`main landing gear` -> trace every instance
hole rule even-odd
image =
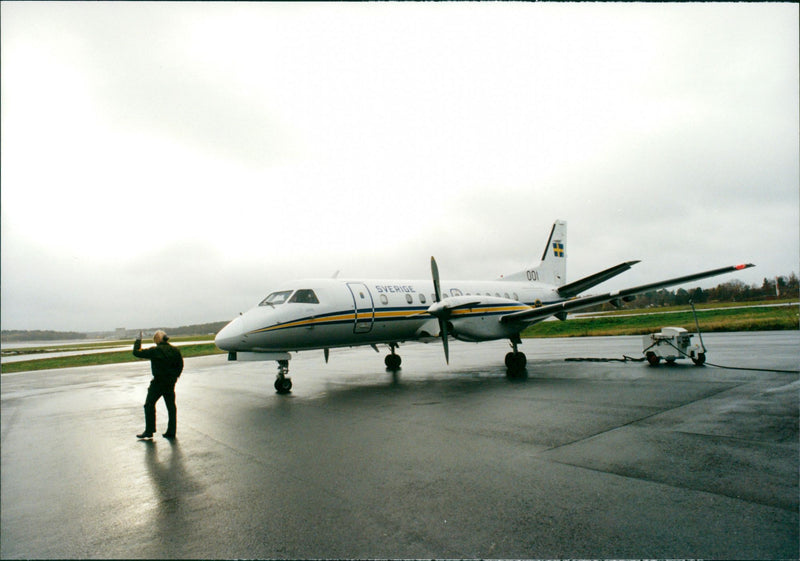
[[[513,351],[508,353],[505,358],[505,364],[507,368],[507,376],[510,378],[519,378],[524,377],[526,370],[526,365],[527,361],[526,356],[523,352],[518,351],[517,345],[522,343],[518,337],[510,340]]]
[[[286,394],[290,393],[292,386],[292,380],[287,375],[289,371],[288,360],[278,360],[278,372],[274,386],[278,394]]]
[[[391,354],[385,356],[385,363],[387,370],[395,372],[399,370],[402,360],[400,356],[395,353],[395,349],[400,346],[396,343],[390,343],[389,345],[391,352]]]

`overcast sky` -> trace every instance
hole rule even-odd
[[[644,262],[601,288],[620,288],[742,262],[754,262],[758,268],[705,282],[704,287],[735,278],[749,283],[799,270],[798,4],[636,4],[444,3],[439,4],[101,3],[2,2],[2,328],[88,331],[178,325],[230,319],[291,278],[323,277],[429,278],[429,257],[435,254],[443,279],[495,278],[537,263],[554,219],[568,220],[570,281],[632,258]]]

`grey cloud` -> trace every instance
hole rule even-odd
[[[82,54],[79,70],[90,76],[89,91],[96,108],[121,130],[151,132],[158,131],[188,146],[260,167],[285,159],[292,151],[293,137],[277,116],[278,109],[245,82],[233,81],[230,76],[211,73],[206,64],[191,53],[182,33],[187,25],[187,17],[181,18],[181,10],[174,7],[163,10],[156,6],[109,6],[101,4],[49,15],[53,33],[67,35]],[[267,62],[251,69],[254,74],[269,73]],[[268,61],[272,53],[264,53],[263,61]],[[64,26],[64,21],[70,21],[72,25]]]

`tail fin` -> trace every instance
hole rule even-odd
[[[566,221],[556,220],[553,226],[540,263],[537,267],[503,277],[504,280],[515,281],[538,281],[560,287],[566,283],[566,243],[567,225]]]
[[[551,233],[541,259],[540,265],[534,269],[538,274],[539,281],[559,286],[566,284],[567,231],[567,225],[566,221],[556,220],[552,228]]]

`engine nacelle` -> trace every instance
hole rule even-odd
[[[476,342],[510,338],[518,334],[518,327],[511,324],[500,323],[499,318],[508,313],[530,309],[530,307],[515,300],[498,297],[474,295],[476,296],[461,296],[447,299],[436,305],[444,308],[448,325],[448,332],[457,339],[470,342]]]
[[[450,332],[456,339],[469,342],[476,342],[510,338],[518,334],[518,330],[513,328],[508,324],[502,324],[497,317],[487,316],[489,317],[476,317],[450,320],[448,327]]]

